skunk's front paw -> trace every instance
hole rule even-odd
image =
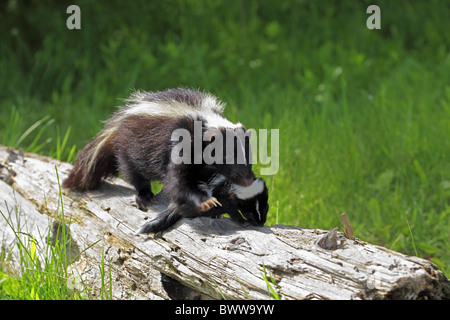
[[[210,198],[204,202],[203,201],[200,205],[199,211],[201,212],[205,212],[210,210],[211,208],[219,206],[223,206],[222,205],[215,197],[212,197]]]

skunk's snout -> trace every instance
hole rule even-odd
[[[247,215],[247,222],[254,226],[260,227],[264,226],[265,222],[266,221],[263,221],[256,219],[251,215]]]
[[[264,226],[265,223],[260,221],[256,222],[256,221],[251,223],[255,226],[261,227]]]

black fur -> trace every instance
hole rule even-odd
[[[220,164],[208,165],[203,162],[199,164],[194,164],[194,152],[191,152],[191,164],[176,164],[171,161],[170,156],[173,146],[176,142],[171,142],[170,137],[174,129],[184,128],[193,134],[193,119],[183,118],[175,122],[168,119],[149,118],[133,116],[125,119],[119,128],[116,136],[113,140],[118,162],[118,167],[125,177],[138,191],[136,201],[139,208],[145,211],[154,196],[149,185],[152,180],[161,180],[166,187],[168,198],[178,206],[186,204],[190,207],[198,208],[209,198],[206,193],[198,188],[198,183],[202,178],[202,172],[206,166],[212,167],[214,171],[225,176],[230,181],[237,184],[251,183],[254,179],[254,175],[251,169],[251,164]],[[194,150],[194,141],[190,150]]]
[[[202,121],[203,125],[202,135],[206,130],[205,120],[200,116],[160,116],[128,113],[126,112],[133,109],[133,104],[118,112],[109,120],[104,129],[96,138],[81,151],[73,169],[63,184],[64,188],[80,190],[94,189],[98,187],[102,179],[110,175],[117,175],[119,171],[137,189],[136,202],[139,209],[146,211],[154,196],[150,185],[151,181],[160,180],[165,186],[171,205],[180,208],[185,205],[198,212],[202,205],[209,197],[205,192],[197,187],[206,166],[212,167],[215,172],[223,175],[232,183],[245,186],[251,184],[255,178],[251,169],[249,140],[245,144],[246,162],[241,164],[227,164],[225,157],[227,151],[223,149],[224,163],[208,165],[204,162],[197,164],[176,164],[171,161],[171,151],[178,142],[171,140],[172,131],[182,128],[188,130],[193,136],[194,126],[194,121]],[[180,109],[185,105],[200,109],[201,102],[209,96],[197,91],[184,89],[173,89],[155,93],[138,93],[131,101],[137,105],[141,102],[148,102],[161,103],[161,109],[176,102],[180,103]],[[215,113],[220,117],[220,108],[213,107],[209,111]],[[225,128],[218,128],[218,132],[223,135],[226,142]],[[212,140],[202,143],[202,151],[209,144]],[[192,141],[191,155],[193,161],[194,153],[194,141]],[[238,154],[235,148],[235,157]]]
[[[268,208],[268,190],[265,184],[262,192],[248,199],[243,200],[238,198],[230,181],[225,180],[219,184],[212,187],[212,195],[223,205],[214,207],[206,212],[199,212],[193,208],[185,204],[180,206],[170,206],[164,211],[158,215],[158,217],[144,224],[139,233],[157,233],[165,230],[174,224],[183,217],[188,218],[203,217],[217,217],[226,213],[229,214],[230,218],[241,223],[248,222],[253,225],[260,226],[264,225],[267,216]]]

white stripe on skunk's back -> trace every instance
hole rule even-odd
[[[174,95],[178,94],[184,90],[190,94],[192,98],[184,101],[177,96],[177,100],[167,95],[162,100],[156,93],[153,97],[152,93],[138,91],[132,94],[130,98],[126,100],[127,105],[117,113],[120,121],[129,116],[136,115],[146,115],[154,117],[168,117],[172,118],[191,117],[194,119],[203,118],[209,128],[228,128],[235,129],[244,127],[241,123],[235,124],[225,118],[221,115],[225,106],[216,98],[209,94],[187,89],[176,89],[171,91]],[[192,101],[198,101],[195,105]],[[192,95],[196,95],[194,100]]]

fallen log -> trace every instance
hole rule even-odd
[[[98,190],[83,193],[60,191],[57,171],[61,182],[67,175],[72,165],[39,155],[25,153],[0,146],[0,210],[6,214],[11,225],[24,229],[38,241],[46,241],[42,235],[50,234],[53,238],[64,218],[70,236],[71,276],[67,284],[75,289],[82,290],[79,283],[99,291],[101,278],[100,266],[103,254],[111,273],[113,299],[271,299],[275,297],[283,299],[450,299],[450,282],[440,270],[430,261],[396,252],[355,238],[349,240],[340,232],[281,225],[258,227],[239,225],[229,219],[215,219],[205,218],[183,219],[165,233],[154,236],[135,235],[140,226],[165,207],[164,196],[158,195],[159,201],[146,213],[136,209],[134,202],[134,190],[120,178],[105,181]],[[5,246],[11,247],[15,234],[0,216],[0,234]]]

